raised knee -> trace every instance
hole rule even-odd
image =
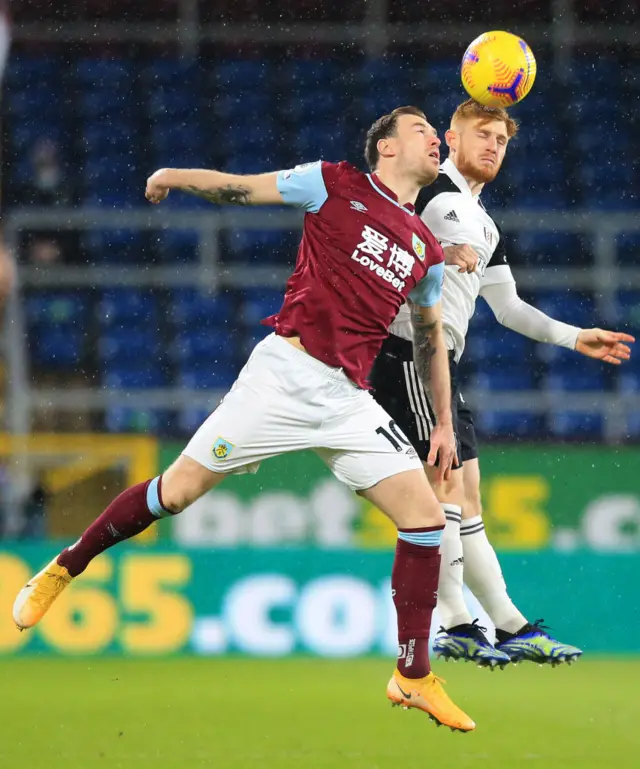
[[[435,527],[440,526],[444,527],[446,523],[446,518],[445,513],[440,504],[430,504],[425,506],[422,515],[425,522],[421,525],[425,527]]]
[[[159,518],[180,513],[187,506],[187,502],[173,483],[169,482],[163,474],[150,481],[147,487],[146,496],[147,505],[150,511]]]

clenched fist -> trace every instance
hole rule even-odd
[[[167,181],[167,169],[160,169],[153,174],[148,178],[145,193],[145,198],[155,205],[166,199],[170,191],[170,187]]]

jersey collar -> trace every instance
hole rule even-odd
[[[415,214],[415,209],[413,205],[409,203],[405,204],[404,206],[399,204],[397,196],[392,190],[382,183],[378,176],[374,174],[366,174],[367,178],[374,189],[382,196],[407,213],[412,216]]]
[[[449,157],[440,166],[441,171],[447,175],[454,183],[459,188],[461,192],[468,195],[478,202],[479,202],[479,193],[474,195],[471,190],[467,181]]]

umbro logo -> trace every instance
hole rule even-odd
[[[361,202],[352,200],[353,201],[350,201],[351,208],[359,212],[365,212],[368,210],[366,206],[362,203]]]
[[[449,213],[444,216],[445,221],[450,221],[458,223],[460,221],[455,211],[456,210],[451,210]]]
[[[463,566],[464,564],[464,557],[460,557],[450,562],[450,567],[459,566]]]

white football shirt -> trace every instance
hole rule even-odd
[[[457,362],[460,358],[464,349],[469,322],[474,313],[476,300],[485,286],[513,282],[514,278],[507,262],[505,245],[500,230],[484,208],[478,195],[472,194],[468,184],[451,160],[447,159],[442,163],[438,179],[431,185],[422,189],[416,202],[416,210],[443,247],[468,244],[477,252],[479,259],[475,273],[460,273],[458,266],[446,266],[442,295],[443,328],[448,349],[453,350]],[[390,327],[390,333],[411,341],[413,337],[408,305],[404,304]]]

